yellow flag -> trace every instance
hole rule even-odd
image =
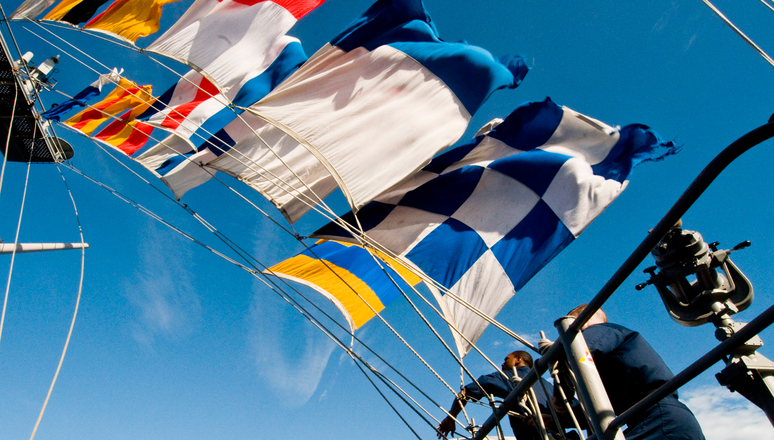
[[[117,35],[133,43],[139,38],[155,33],[160,28],[160,18],[163,5],[179,0],[117,0],[106,10],[85,25],[83,29],[97,29]]]
[[[151,85],[141,87],[131,81],[121,78],[117,87],[101,101],[93,105],[70,118],[64,123],[89,135],[100,125],[112,116],[117,114],[125,110],[139,106],[145,106],[154,99],[151,94]]]
[[[83,0],[64,0],[61,2],[47,14],[43,18],[43,20],[61,20],[71,9]]]

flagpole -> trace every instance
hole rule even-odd
[[[90,246],[86,243],[7,243],[0,243],[0,254],[20,253],[24,253],[48,251],[60,250],[79,249],[84,249]]]

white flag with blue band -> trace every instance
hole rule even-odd
[[[216,135],[191,159],[197,164],[228,173],[247,183],[273,201],[292,223],[309,210],[308,203],[341,187],[353,207],[358,208],[424,165],[438,152],[451,145],[463,134],[472,115],[496,89],[518,86],[528,69],[520,56],[500,61],[481,48],[463,43],[447,43],[440,39],[420,0],[383,0],[378,2],[341,34],[320,50],[283,83]],[[167,175],[166,180],[171,181],[175,176]]]

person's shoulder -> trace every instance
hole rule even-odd
[[[582,331],[584,337],[589,346],[599,350],[608,351],[612,350],[627,340],[634,338],[639,334],[621,325],[613,323],[600,323],[589,326]]]
[[[614,332],[623,334],[627,334],[636,333],[636,332],[622,325],[614,323],[606,322],[608,323],[601,323],[592,325],[586,328],[583,332],[590,330],[596,332]]]

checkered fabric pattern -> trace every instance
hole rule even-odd
[[[428,166],[378,197],[357,213],[366,235],[409,261],[441,285],[489,316],[495,316],[512,295],[578,235],[625,188],[627,176],[636,163],[653,157],[662,146],[670,155],[674,149],[671,143],[665,143],[644,125],[631,125],[619,130],[546,100],[542,102],[524,104],[486,135],[435,158]],[[439,302],[446,315],[469,341],[475,342],[488,323],[451,298],[440,298]],[[315,232],[316,237],[346,240],[349,234],[332,223]],[[462,355],[470,349],[469,344],[453,331]],[[351,213],[342,218],[356,225]]]

